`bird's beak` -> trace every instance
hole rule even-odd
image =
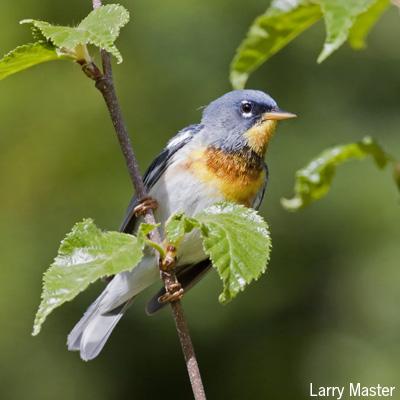
[[[263,121],[268,120],[277,120],[275,121],[289,119],[298,117],[296,116],[298,115],[289,112],[278,109],[278,110],[271,111],[267,112],[262,115],[262,119]]]

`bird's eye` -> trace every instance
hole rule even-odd
[[[243,116],[245,117],[249,117],[252,116],[253,106],[254,105],[250,102],[248,101],[243,101],[241,104],[240,108]]]

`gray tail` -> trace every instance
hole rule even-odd
[[[88,309],[80,320],[73,329],[68,336],[67,342],[68,350],[73,351],[80,351],[81,358],[85,361],[91,360],[98,356],[108,339],[113,330],[127,309],[131,304],[133,299],[130,300],[111,311],[104,313],[101,312],[99,306],[101,301],[107,292],[105,290]]]

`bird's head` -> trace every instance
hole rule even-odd
[[[227,93],[209,104],[203,112],[202,123],[205,127],[208,134],[208,139],[211,145],[227,151],[238,151],[246,148],[250,149],[260,156],[264,156],[268,143],[274,132],[278,121],[295,117],[297,115],[281,110],[273,98],[261,91],[253,90],[236,90]]]

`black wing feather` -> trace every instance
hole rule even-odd
[[[195,124],[187,127],[178,132],[176,136],[170,140],[169,144],[166,147],[153,161],[145,173],[143,179],[147,192],[151,189],[168,167],[170,161],[174,154],[191,140],[195,134],[201,130],[203,126],[199,124]],[[136,217],[133,212],[134,208],[140,203],[135,195],[129,203],[124,220],[120,227],[120,232],[130,233],[133,231],[136,221]]]

